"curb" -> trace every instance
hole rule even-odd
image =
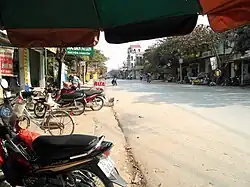
[[[128,160],[129,160],[132,167],[132,178],[133,176],[131,183],[134,187],[134,185],[141,187],[147,187],[147,180],[143,171],[142,170],[142,166],[140,166],[139,162],[136,160],[135,155],[130,145],[131,145],[130,141],[129,141],[127,136],[124,134],[124,130],[118,116],[118,114],[115,110],[114,107],[111,107],[111,110],[115,119],[117,122],[118,127],[121,131],[123,135],[123,137],[125,141],[125,151],[127,155]]]

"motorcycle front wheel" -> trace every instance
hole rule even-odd
[[[75,115],[80,115],[84,113],[85,111],[85,106],[86,108],[85,103],[85,102],[78,100],[73,103],[72,104],[75,108],[76,109],[72,109],[72,114]]]
[[[94,99],[93,100],[91,104],[91,107],[90,108],[94,111],[98,111],[102,109],[104,105],[104,99],[102,97],[98,96]]]

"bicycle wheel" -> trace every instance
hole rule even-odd
[[[46,128],[52,136],[55,135],[70,135],[74,133],[75,123],[73,119],[69,114],[68,112],[61,110],[55,110],[50,113],[48,117],[45,126],[46,124]]]
[[[37,101],[39,102],[35,103],[34,109],[34,113],[37,118],[43,118],[44,117],[46,113],[46,108],[47,110],[46,106],[43,101]]]

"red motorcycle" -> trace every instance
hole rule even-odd
[[[78,89],[74,86],[67,86],[69,87],[64,87],[58,94],[55,99],[55,101],[59,103],[63,101],[65,97],[63,96],[67,95],[79,93],[82,93],[86,96],[81,99],[86,103],[86,107],[90,108],[94,111],[98,111],[102,109],[104,105],[105,97],[105,96],[103,93],[103,89],[101,89],[97,90],[93,88],[87,89]]]
[[[37,187],[49,186],[50,187],[68,187],[85,186],[98,187],[100,182],[106,187],[114,187],[113,183],[120,185],[118,186],[126,187],[126,182],[120,177],[114,164],[110,157],[110,151],[113,145],[111,142],[104,141],[104,136],[99,137],[87,135],[52,136],[43,136],[21,128],[19,125],[22,119],[17,117],[12,110],[10,101],[5,99],[4,103],[0,109],[0,117],[2,121],[0,124],[0,162],[4,177],[0,179],[0,186],[6,181],[12,186]],[[99,184],[96,184],[96,178]]]

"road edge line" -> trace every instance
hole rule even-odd
[[[147,181],[145,176],[144,173],[143,173],[138,161],[135,158],[134,153],[131,147],[127,136],[125,135],[124,130],[118,116],[118,114],[115,110],[113,106],[112,105],[111,110],[112,112],[114,117],[117,122],[117,124],[122,133],[125,140],[125,152],[128,154],[126,155],[129,161],[132,165],[132,175],[133,181],[132,179],[131,184],[134,185],[143,187],[147,187]],[[140,179],[139,184],[135,183],[138,181],[135,181],[138,176],[141,180]],[[135,182],[133,182],[134,179]]]

